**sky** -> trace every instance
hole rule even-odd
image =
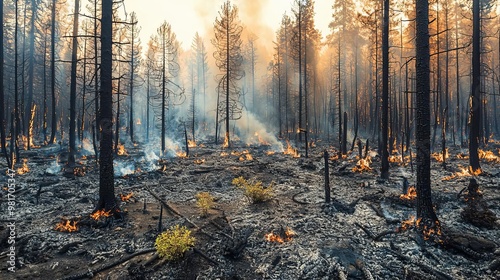
[[[142,28],[140,36],[144,47],[147,43],[151,35],[155,34],[158,27],[165,21],[171,24],[172,28],[181,44],[182,48],[186,49],[190,48],[194,36],[197,31],[202,37],[208,38],[212,38],[213,28],[213,24],[225,0],[125,0],[126,10],[127,13],[136,12],[139,24]],[[291,8],[293,5],[293,0],[234,0],[230,2],[239,8],[239,16],[242,23],[262,41],[269,42],[269,47],[274,37],[275,33],[279,26],[284,12],[291,16]],[[324,38],[329,33],[328,24],[331,20],[333,0],[315,0],[315,16],[316,26],[322,33]]]

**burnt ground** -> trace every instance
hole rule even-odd
[[[21,152],[27,158],[28,173],[16,176],[16,273],[7,272],[7,218],[6,176],[2,177],[0,239],[0,279],[316,279],[406,279],[500,279],[500,233],[497,221],[479,227],[464,220],[461,214],[466,205],[463,196],[457,197],[472,177],[455,175],[460,166],[467,166],[467,160],[456,158],[461,149],[451,148],[446,170],[436,159],[432,160],[433,200],[445,237],[454,242],[443,244],[424,239],[413,229],[396,231],[404,220],[415,214],[415,202],[400,200],[405,176],[411,187],[416,181],[409,164],[391,163],[391,179],[387,181],[378,180],[379,158],[371,151],[373,170],[360,173],[351,171],[357,161],[355,152],[344,159],[330,159],[329,166],[333,202],[326,206],[324,202],[324,165],[322,144],[311,149],[309,158],[297,158],[277,152],[268,156],[269,147],[237,145],[231,150],[239,152],[246,150],[254,157],[251,161],[231,153],[221,157],[221,148],[207,144],[203,147],[192,148],[190,158],[175,157],[158,162],[140,147],[127,147],[128,155],[116,157],[121,173],[116,176],[116,195],[134,193],[128,201],[120,202],[123,219],[105,218],[95,221],[89,218],[98,197],[98,174],[93,156],[81,159],[80,163],[86,174],[66,177],[58,169],[57,160],[64,161],[65,154],[58,145]],[[162,224],[164,229],[177,224],[185,225],[192,230],[196,239],[195,250],[189,251],[180,261],[168,262],[158,258],[153,250],[160,217],[160,199],[182,216],[163,209]],[[500,213],[500,161],[482,160],[483,174],[476,177],[486,206],[498,217]],[[269,202],[253,204],[244,196],[242,191],[231,184],[232,179],[240,176],[268,184],[273,182],[274,196]],[[195,205],[195,194],[202,191],[209,191],[218,201],[207,217],[201,217]],[[296,233],[290,240],[280,243],[266,241],[263,235],[289,227]],[[77,222],[77,232],[56,232],[55,227],[62,218]],[[486,147],[498,157],[500,152],[498,143]]]

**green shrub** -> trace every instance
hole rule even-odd
[[[214,201],[214,197],[207,192],[201,192],[197,194],[196,195],[196,204],[197,206],[200,210],[202,216],[206,216],[208,214],[208,210],[212,207],[213,207],[215,203]]]
[[[155,247],[160,257],[164,258],[170,261],[180,259],[184,254],[188,250],[193,247],[195,242],[195,238],[191,236],[191,231],[184,226],[180,227],[181,226],[177,225],[160,234],[157,238],[155,242]]]
[[[248,181],[242,177],[237,177],[232,180],[232,184],[244,190],[244,195],[252,201],[252,203],[258,203],[266,201],[272,198],[273,189],[272,188],[272,184],[266,187],[263,186],[261,181],[251,182]]]

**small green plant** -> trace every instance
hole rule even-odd
[[[200,210],[202,216],[207,216],[208,212],[209,209],[214,206],[215,202],[214,201],[214,197],[207,192],[201,192],[197,194],[196,195],[196,204],[197,206]]]
[[[245,196],[249,198],[253,203],[258,203],[263,202],[269,200],[272,196],[273,189],[271,184],[267,187],[262,186],[262,181],[250,182],[242,177],[237,177],[232,180],[232,184],[238,187],[243,189]]]
[[[181,227],[178,225],[172,227],[168,230],[160,234],[157,238],[155,242],[155,247],[160,257],[164,258],[170,261],[176,260],[181,258],[186,251],[193,247],[196,239],[191,236],[191,231],[184,226]]]

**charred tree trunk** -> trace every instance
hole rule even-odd
[[[347,154],[347,115],[348,117],[347,112],[344,112],[343,123],[343,127],[342,144],[342,154]]]
[[[100,101],[101,105],[100,120],[100,128],[102,132],[102,136],[100,140],[100,151],[99,156],[100,170],[99,201],[97,205],[97,209],[104,209],[107,211],[111,210],[116,213],[118,207],[115,200],[114,185],[113,159],[112,146],[112,127],[113,129],[112,116],[113,107],[112,100],[112,18],[113,0],[102,0],[101,36],[101,88]]]
[[[131,64],[130,75],[129,94],[130,102],[129,123],[129,130],[131,142],[134,142],[134,100],[133,98],[134,94],[133,92],[134,88],[135,60],[135,42],[136,38],[134,37],[135,35],[135,30],[136,22],[133,21],[134,18],[132,16],[131,23],[131,41],[130,39],[131,47]]]
[[[74,20],[73,24],[72,45],[72,55],[71,70],[70,93],[70,115],[69,138],[69,149],[68,166],[73,167],[75,164],[76,142],[76,82],[77,63],[78,39],[78,28],[79,0],[75,0],[75,5],[73,18]]]
[[[5,122],[4,118],[5,114],[5,101],[4,96],[5,98],[4,85],[4,44],[2,43],[0,47],[0,139],[0,143],[3,155],[5,157],[8,167],[11,167],[11,165],[6,146],[6,137]],[[3,42],[4,37],[3,24],[4,24],[3,1],[0,4],[0,42]]]
[[[478,149],[481,125],[481,95],[480,90],[481,86],[480,81],[480,66],[480,21],[480,5],[479,0],[473,0],[473,29],[472,48],[473,46],[472,55],[472,79],[471,98],[469,137],[469,164],[473,172],[480,170],[480,165],[478,153]]]
[[[31,109],[33,101],[34,74],[34,67],[35,61],[34,57],[35,47],[35,23],[37,8],[37,3],[35,3],[35,0],[31,0],[31,16],[30,23],[29,46],[29,57],[28,80],[28,92],[27,101],[25,105],[25,120],[31,120]],[[33,136],[31,134],[32,132],[29,128],[27,131],[28,151],[31,147],[31,140]]]
[[[416,137],[417,159],[417,218],[422,218],[422,224],[430,228],[434,225],[438,225],[438,221],[432,205],[430,169],[430,86],[430,73],[429,34],[428,26],[429,20],[428,1],[424,0],[417,0],[416,3]]]
[[[389,76],[389,0],[384,0],[383,28],[382,45],[382,56],[383,60],[382,79],[382,145],[382,153],[381,158],[382,162],[381,167],[381,178],[385,179],[389,179],[389,164],[388,157],[389,159],[388,144],[388,120]]]
[[[51,15],[51,57],[50,67],[51,75],[51,105],[52,109],[51,120],[51,134],[49,144],[55,143],[55,139],[57,128],[56,104],[55,80],[55,24],[56,6],[57,0],[52,0]]]

